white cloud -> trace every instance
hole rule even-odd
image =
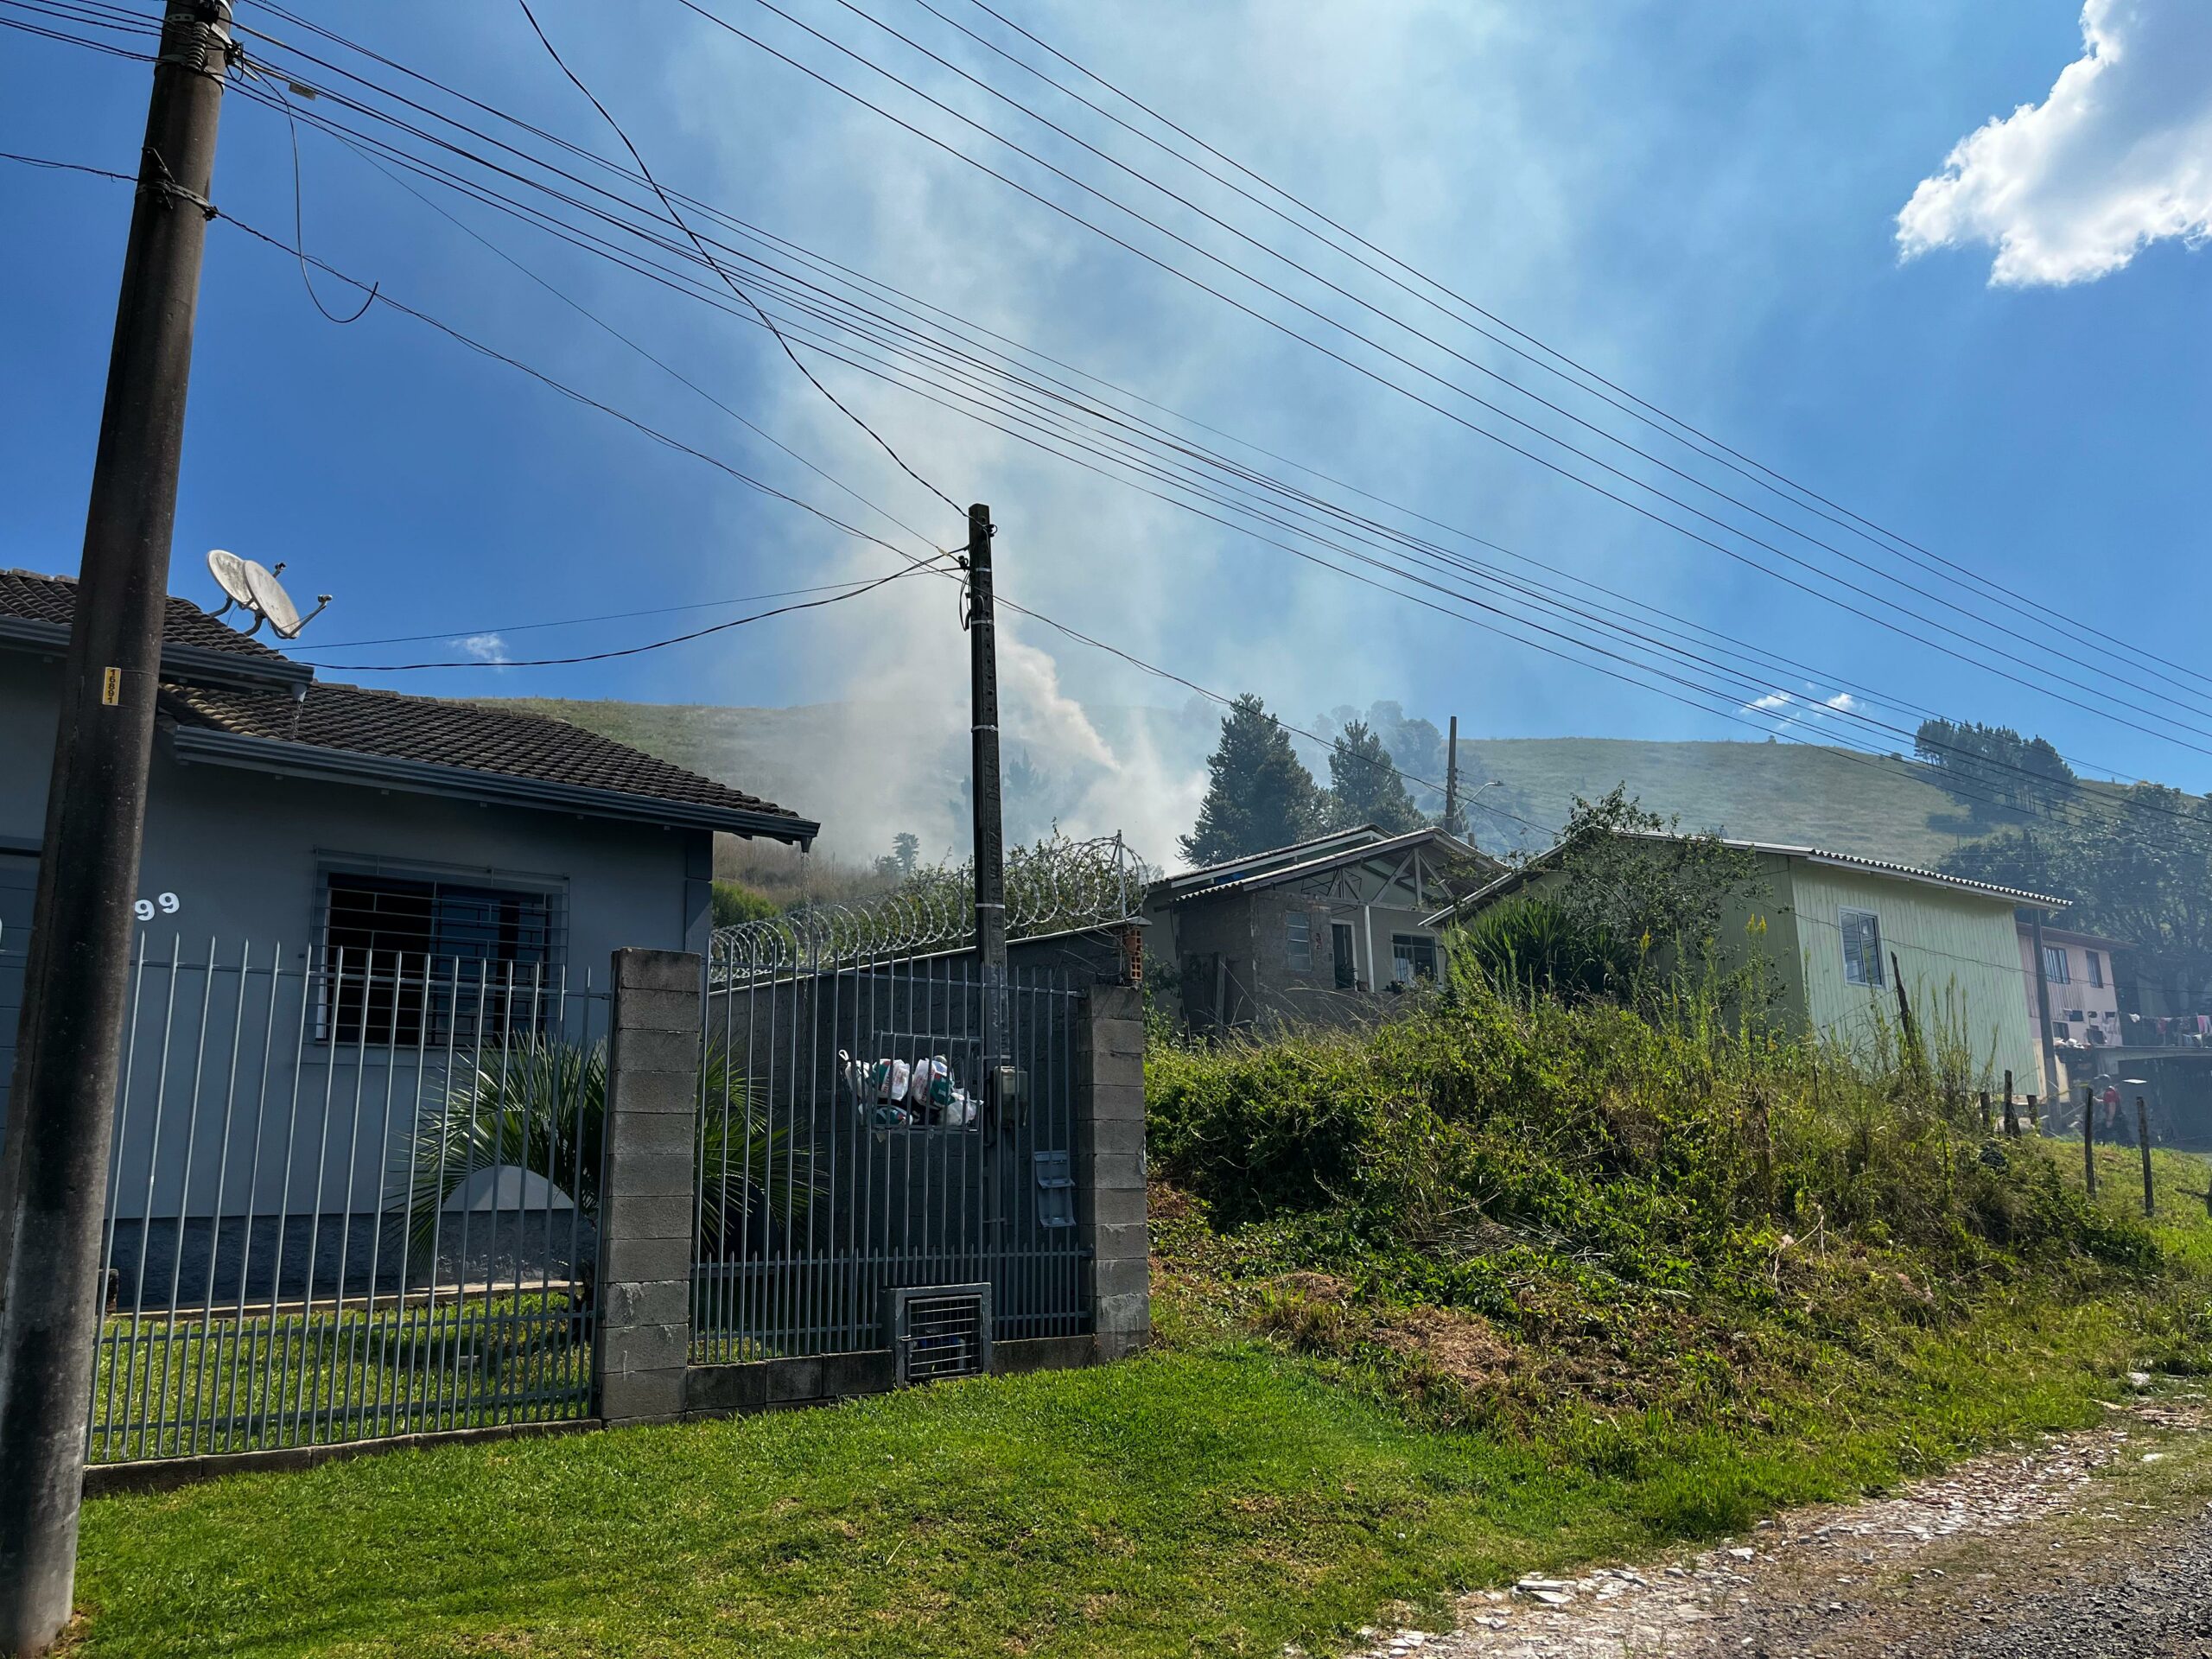
[[[1857,708],[1856,701],[1848,692],[1840,692],[1826,700],[1823,706],[1828,709],[1839,712],[1847,712]]]
[[[510,660],[505,642],[501,635],[496,632],[484,632],[457,639],[449,642],[478,661],[489,664],[505,664]]]
[[[2045,100],[1992,120],[1953,149],[1942,172],[1923,181],[1897,219],[1899,249],[1907,259],[1936,248],[1985,244],[1997,248],[1990,280],[2005,285],[2062,284],[2094,279],[2125,266],[2150,243],[2177,236],[2194,247],[2212,235],[2212,6],[2204,0],[2086,0],[2081,15],[2085,54],[2063,69]]]

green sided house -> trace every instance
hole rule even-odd
[[[1897,1028],[1899,978],[1916,1019],[1925,1029],[1948,1031],[1968,1044],[1977,1067],[1993,1083],[2011,1071],[2022,1091],[2035,1091],[2043,1068],[2028,1007],[2034,994],[2018,943],[2016,911],[2063,909],[2057,899],[1903,865],[1804,847],[1723,838],[1726,845],[1754,853],[1760,868],[1760,887],[1724,925],[1725,943],[1742,950],[1763,950],[1776,969],[1782,1007],[1801,1024],[1856,1049],[1871,1048],[1882,1027]],[[1462,900],[1455,912],[1461,920],[1523,888],[1563,879],[1549,864],[1556,850]]]

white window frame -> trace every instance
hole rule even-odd
[[[2072,981],[2068,954],[2063,945],[2046,944],[2044,947],[2044,968],[2046,982],[2054,985],[2071,984]]]

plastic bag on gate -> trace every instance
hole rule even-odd
[[[906,1061],[894,1058],[882,1058],[866,1064],[852,1060],[848,1052],[840,1049],[838,1057],[847,1083],[859,1102],[893,1105],[903,1102],[908,1095],[911,1069]]]
[[[945,1102],[940,1109],[940,1121],[948,1126],[964,1128],[971,1126],[976,1122],[978,1112],[977,1102],[965,1090],[956,1087],[949,1087]]]
[[[918,1061],[913,1067],[907,1097],[916,1106],[942,1109],[949,1104],[953,1090],[951,1069],[945,1057],[939,1055]]]

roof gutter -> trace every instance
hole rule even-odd
[[[574,785],[178,725],[170,734],[173,753],[179,762],[229,766],[281,776],[348,784],[677,828],[698,829],[807,844],[819,834],[819,823],[782,813],[714,806]]]
[[[173,683],[244,690],[301,688],[313,683],[314,671],[309,665],[278,656],[261,658],[171,641],[164,641],[161,658],[161,678]],[[0,646],[14,646],[40,652],[66,653],[71,632],[67,625],[29,618],[0,615]]]

